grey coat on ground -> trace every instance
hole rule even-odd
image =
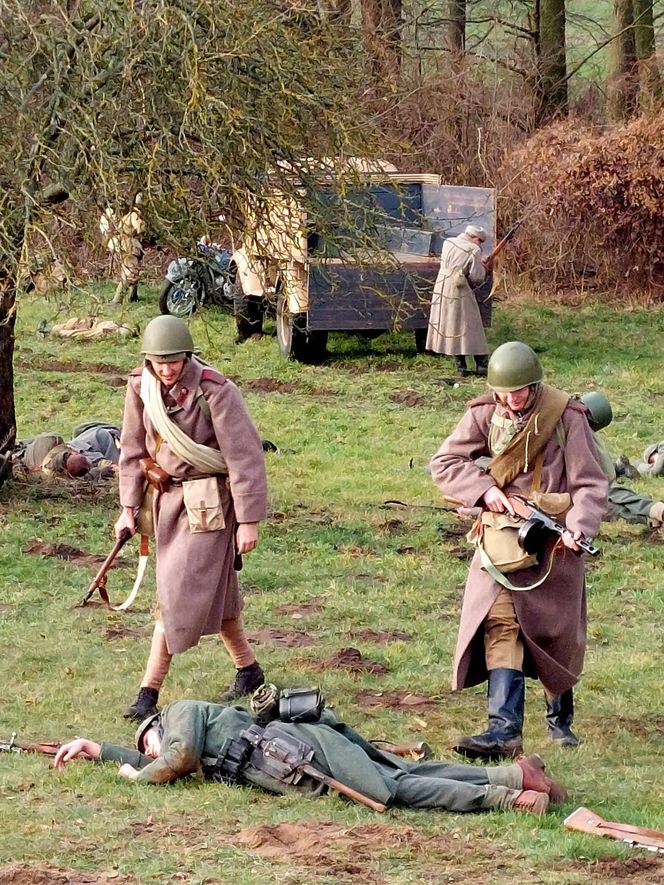
[[[481,248],[465,234],[444,241],[442,249],[440,268],[433,292],[426,345],[427,350],[446,355],[485,355],[488,351],[482,320],[473,289],[484,281],[486,272],[481,260]]]
[[[157,595],[169,653],[179,653],[197,644],[201,636],[219,632],[223,620],[237,617],[243,607],[234,567],[235,534],[237,523],[256,523],[266,518],[267,510],[267,484],[261,440],[235,384],[193,357],[187,363],[175,386],[163,395],[172,420],[194,441],[220,450],[228,468],[228,475],[218,475],[218,485],[225,523],[223,530],[194,533],[190,531],[181,484],[172,484],[165,494],[154,496]],[[161,440],[144,409],[140,394],[141,373],[149,370],[141,367],[131,372],[126,397],[121,442],[120,475],[120,499],[122,506],[138,507],[144,498],[145,480],[138,461],[150,456],[172,477],[181,480],[199,476],[198,471],[175,455],[166,441]]]
[[[583,560],[566,547],[554,559],[550,575],[537,589],[519,592],[511,591],[525,649],[524,673],[539,678],[547,689],[557,695],[572,687],[579,680],[583,667],[586,639],[586,603]],[[579,529],[587,538],[595,535],[606,507],[608,484],[597,458],[593,437],[583,407],[571,400],[562,415],[564,447],[555,432],[545,446],[540,491],[545,492],[569,492],[573,504],[565,517],[567,528],[573,532]],[[474,463],[474,459],[492,454],[488,447],[490,422],[495,409],[501,414],[508,414],[505,408],[483,400],[470,405],[460,422],[431,460],[432,476],[442,493],[470,508],[481,504],[485,492],[497,483]],[[479,554],[476,550],[466,583],[454,664],[453,689],[460,689],[480,683],[487,678],[483,639],[483,622],[502,588],[481,566]],[[509,577],[514,585],[528,586],[541,578],[549,560],[548,551],[539,565],[513,573]],[[527,498],[532,489],[534,464],[530,464],[527,472],[520,473],[504,490],[506,494],[521,494]]]

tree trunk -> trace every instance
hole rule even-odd
[[[632,0],[614,0],[614,7],[612,31],[614,38],[609,45],[609,73],[607,86],[609,118],[614,122],[622,122],[633,116],[637,109],[638,79]]]
[[[16,311],[15,300],[15,284],[13,276],[7,273],[5,269],[0,269],[0,377],[2,381],[0,385],[0,453],[12,447],[16,437],[16,422],[14,392],[14,382],[13,361]]]
[[[466,0],[449,0],[449,7],[448,11],[449,21],[446,34],[446,41],[454,61],[458,64],[459,60],[463,58],[465,51],[466,21]]]
[[[633,8],[635,52],[639,74],[639,109],[646,111],[653,110],[659,103],[662,96],[661,79],[656,54],[656,47],[653,16],[653,0],[633,0]]]
[[[568,100],[567,81],[565,28],[566,21],[565,8],[565,0],[539,0],[537,54],[537,98],[538,104],[536,116],[538,125],[545,124],[555,117],[566,113]]]
[[[370,66],[377,83],[388,86],[396,86],[399,78],[401,59],[402,0],[362,0],[362,22],[366,45],[370,58]]]

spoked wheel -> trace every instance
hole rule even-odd
[[[166,281],[162,288],[159,299],[159,306],[162,314],[169,314],[181,318],[185,318],[194,314],[200,305],[200,291],[201,285],[198,281],[188,278],[176,283]]]
[[[279,294],[277,304],[276,325],[279,348],[283,356],[304,363],[319,363],[323,361],[327,352],[326,348],[328,335],[327,331],[310,331],[307,327],[307,313],[301,313],[292,314],[288,309],[287,298]]]

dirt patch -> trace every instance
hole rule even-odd
[[[11,604],[0,604],[0,615],[14,613],[16,606]]]
[[[389,396],[390,401],[397,404],[413,407],[421,405],[426,402],[427,398],[423,395],[411,390],[403,390],[401,391],[396,391]]]
[[[389,826],[381,824],[370,824],[347,827],[328,821],[308,821],[242,828],[236,836],[237,844],[270,861],[309,869],[311,880],[319,874],[343,883],[354,882],[359,878],[367,885],[381,885],[393,879],[377,870],[380,860],[425,861],[420,881],[466,883],[491,881],[496,868],[498,851],[485,845],[480,849],[476,842],[457,830],[444,835],[428,836],[408,826]],[[468,870],[469,857],[473,857],[473,869],[481,872],[476,879]],[[507,861],[506,852],[500,852],[500,867]]]
[[[404,366],[394,361],[386,361],[375,366],[374,369],[376,372],[391,373],[403,370]]]
[[[358,693],[355,697],[356,702],[365,708],[380,707],[391,709],[426,709],[438,705],[440,701],[431,697],[404,691],[379,692],[366,690]]]
[[[382,675],[389,672],[389,668],[382,663],[365,658],[359,650],[353,647],[346,647],[340,649],[335,652],[327,659],[320,661],[311,661],[303,662],[313,666],[317,669],[325,670],[330,669],[341,669],[356,673],[371,673],[375,675]]]
[[[603,879],[609,882],[622,883],[630,883],[630,885],[646,885],[646,883],[662,883],[664,875],[664,866],[661,860],[654,858],[636,856],[627,860],[617,859],[600,859],[590,863],[582,863],[564,864],[563,870],[582,870],[591,877],[592,881]]]
[[[127,384],[127,379],[121,376],[112,376],[107,379],[106,385],[112,387],[125,387]]]
[[[275,614],[287,614],[294,618],[300,618],[322,611],[325,606],[323,602],[315,600],[305,603],[285,604],[274,609]]]
[[[19,360],[17,366],[21,369],[36,371],[70,373],[105,374],[110,374],[116,376],[121,375],[124,370],[120,367],[104,363],[83,364],[72,361],[48,360],[33,360],[27,361]]]
[[[440,524],[437,529],[437,533],[440,538],[444,540],[455,540],[462,537],[465,537],[468,531],[467,525],[461,525],[457,524],[449,525]]]
[[[107,558],[103,555],[86,553],[76,548],[62,544],[52,544],[43,542],[41,539],[33,539],[24,549],[25,553],[50,557],[57,557],[74,564],[88,566],[101,565]],[[126,560],[116,558],[111,567],[125,566],[129,565]]]
[[[638,738],[648,738],[664,733],[664,720],[647,717],[633,718],[621,716],[613,716],[606,719],[596,720],[598,728],[605,734],[617,734],[621,732],[626,732],[631,735]]]
[[[268,377],[262,377],[256,379],[246,380],[242,382],[242,388],[249,391],[265,393],[295,393],[299,391],[298,384],[291,382],[281,382],[274,378]]]
[[[467,561],[473,558],[475,552],[475,548],[469,545],[467,546],[455,545],[446,549],[446,553],[447,553],[454,558],[460,561]]]
[[[272,645],[282,647],[301,647],[310,646],[315,643],[315,639],[305,632],[293,630],[264,628],[246,633],[250,642],[258,644]]]
[[[335,545],[335,549],[340,553],[351,557],[355,557],[376,555],[377,551],[368,545]]]
[[[120,624],[107,627],[104,633],[104,638],[108,641],[114,641],[118,639],[142,639],[146,638],[147,634],[145,630],[126,627]]]
[[[404,529],[404,524],[402,520],[396,519],[389,519],[377,527],[388,535],[393,536],[402,533]]]
[[[112,883],[116,885],[120,883],[134,883],[138,881],[135,877],[121,875],[112,870],[108,872],[100,871],[90,874],[68,871],[43,865],[36,866],[23,863],[18,863],[0,867],[0,885],[103,885],[103,883]]]
[[[396,641],[409,641],[413,639],[413,635],[404,631],[396,630],[382,631],[384,630],[375,630],[371,628],[363,628],[363,629],[349,631],[345,635],[351,638],[360,639],[380,644],[385,644]]]

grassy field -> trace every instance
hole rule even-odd
[[[569,802],[541,821],[516,813],[463,815],[395,810],[381,816],[331,797],[313,803],[199,782],[152,789],[116,779],[114,767],[73,764],[57,776],[44,757],[0,754],[0,882],[281,883],[416,883],[501,883],[662,882],[664,859],[601,839],[568,833],[561,823],[570,810],[586,804],[605,817],[664,829],[663,744],[664,735],[662,541],[643,527],[606,524],[598,540],[604,554],[589,572],[590,633],[585,675],[577,691],[577,730],[585,741],[576,752],[552,748],[546,741],[540,688],[528,683],[525,747],[541,754],[571,790]],[[256,651],[269,677],[283,685],[318,684],[339,715],[371,738],[424,739],[443,757],[457,733],[484,727],[483,689],[450,694],[450,669],[466,568],[465,525],[452,514],[425,509],[441,503],[425,469],[430,456],[483,385],[474,378],[449,386],[450,364],[415,354],[411,335],[387,335],[370,343],[355,337],[331,336],[332,359],[318,368],[283,362],[272,336],[236,347],[231,318],[209,310],[191,324],[207,358],[239,382],[260,431],[281,449],[268,457],[272,515],[242,574],[248,630],[256,632]],[[0,638],[2,657],[1,737],[65,739],[77,734],[129,742],[133,731],[120,712],[136,691],[149,641],[154,586],[150,573],[130,613],[111,614],[100,607],[76,608],[96,567],[62,560],[53,545],[68,545],[91,555],[107,551],[118,507],[114,483],[95,490],[82,481],[66,485],[35,481],[7,484],[0,492]],[[498,306],[490,344],[521,337],[539,350],[550,381],[572,392],[598,387],[609,393],[617,417],[605,433],[614,452],[637,456],[664,429],[664,380],[660,371],[664,312],[624,312],[593,304],[577,309],[522,303]],[[120,420],[126,372],[137,362],[137,340],[72,343],[36,335],[38,320],[83,314],[93,302],[82,297],[68,305],[24,300],[19,313],[15,384],[20,438],[51,427],[67,435],[82,419]],[[231,679],[231,665],[214,640],[177,658],[162,694],[163,703],[182,697],[216,699]],[[132,582],[134,549],[129,549],[108,582],[112,597],[119,598]],[[352,647],[387,672],[352,672],[339,666],[340,650]],[[125,318],[142,326],[156,311],[152,298],[126,310]],[[386,498],[425,506],[421,509],[384,509]],[[664,496],[662,479],[639,486]],[[271,833],[272,851],[259,847]]]

